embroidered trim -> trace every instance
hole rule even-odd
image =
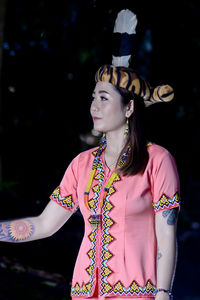
[[[98,153],[98,148],[91,153],[96,157],[97,151]]]
[[[61,197],[61,191],[60,187],[57,187],[53,192],[50,197],[50,199],[56,202],[61,206],[68,210],[72,210],[74,209],[74,205],[72,197],[72,195],[69,195],[65,197]]]
[[[162,195],[160,199],[157,203],[152,203],[153,207],[155,212],[162,210],[165,208],[173,208],[176,204],[176,206],[180,204],[180,199],[179,194],[180,193],[176,192],[173,197],[172,199],[168,198],[165,194]]]
[[[125,287],[121,281],[119,281],[113,286],[107,283],[107,284],[103,283],[103,288],[105,291],[106,296],[113,296],[117,295],[124,296],[136,296],[134,295],[141,296],[151,296],[153,297],[156,290],[156,287],[152,284],[150,280],[148,280],[144,287],[142,287],[135,281],[133,281],[129,287],[125,289]],[[90,283],[85,284],[83,282],[81,287],[78,283],[76,283],[73,289],[73,294],[76,295],[80,296],[85,295],[88,293],[91,295],[92,288],[92,284]],[[107,269],[103,272],[107,273]],[[108,274],[110,274],[110,271],[108,271]]]
[[[121,281],[118,281],[113,287],[113,289],[111,293],[109,293],[109,296],[114,295],[143,295],[141,296],[151,295],[153,296],[156,289],[156,287],[152,284],[150,280],[149,279],[144,287],[139,286],[139,284],[135,281],[132,282],[130,286],[126,289],[123,285]]]
[[[109,267],[107,264],[108,260],[109,260],[114,256],[108,248],[109,246],[115,239],[109,232],[109,229],[113,226],[115,222],[114,221],[109,215],[110,211],[114,208],[114,206],[109,199],[111,195],[115,193],[116,191],[113,185],[115,182],[121,180],[119,175],[118,175],[113,182],[113,183],[110,187],[104,203],[102,217],[102,240],[101,257],[102,261],[101,262],[101,270],[100,274],[101,280],[101,289],[100,296],[105,295],[106,295],[112,290],[112,286],[107,282],[107,279],[113,272]]]
[[[98,185],[97,183],[94,187],[93,185],[92,191],[94,192],[94,197],[88,201],[89,207],[95,209],[97,209],[97,203],[99,199],[101,190],[103,184],[104,178],[104,173],[102,161],[100,159],[97,170],[97,174],[94,177],[95,180],[98,180]],[[90,219],[89,220],[90,222]]]
[[[92,292],[92,287],[95,286],[96,280],[94,282],[94,271],[96,268],[96,249],[95,249],[97,238],[97,228],[94,228],[93,230],[88,237],[89,239],[92,243],[92,247],[87,253],[87,254],[91,261],[90,265],[85,269],[87,273],[88,273],[90,277],[90,280],[87,284],[83,283],[81,287],[78,283],[75,283],[74,287],[71,287],[71,295],[85,296],[83,295],[91,296]]]
[[[90,296],[91,294],[92,288],[92,284],[90,283],[86,283],[88,284],[83,283],[81,287],[77,282],[74,287],[74,288],[71,289],[71,294],[80,296],[85,295],[87,295],[89,293]]]
[[[87,254],[90,260],[90,265],[85,269],[87,273],[88,273],[90,277],[90,281],[89,282],[85,284],[83,283],[81,288],[77,282],[71,289],[71,295],[85,296],[83,295],[91,296],[93,286],[95,286],[96,280],[94,271],[96,270],[97,258],[97,249],[96,251],[97,243],[97,228],[93,228],[92,232],[88,235],[88,237],[91,242],[91,247]],[[98,182],[92,189],[94,193],[94,197],[90,199],[88,203],[89,203],[90,208],[94,208],[95,209],[97,208],[97,204],[100,197],[100,194],[104,179],[104,173],[103,164],[100,158],[98,165],[97,172],[97,173],[94,178],[94,179],[98,181]],[[92,222],[92,218],[90,216],[87,220],[91,223]],[[94,152],[93,153],[95,156]]]

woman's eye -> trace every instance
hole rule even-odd
[[[107,101],[108,99],[105,97],[101,96],[101,100],[103,101]]]
[[[106,97],[102,96],[100,98],[101,101],[107,101],[108,99]],[[92,96],[91,98],[91,102],[93,102],[95,99],[96,98]]]

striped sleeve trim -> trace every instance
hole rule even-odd
[[[158,212],[167,208],[172,208],[180,206],[180,197],[178,192],[176,192],[173,197],[172,199],[167,197],[165,194],[163,194],[157,203],[152,203],[153,207],[155,212]]]
[[[50,197],[50,199],[54,201],[62,207],[70,211],[75,212],[77,208],[74,204],[73,200],[72,195],[67,195],[66,197],[62,197],[61,195],[61,191],[60,187],[57,187],[53,192]]]

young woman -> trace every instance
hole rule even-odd
[[[176,233],[177,217],[180,203],[179,198],[179,180],[174,159],[166,149],[153,143],[147,142],[143,127],[143,114],[145,107],[145,94],[137,85],[141,83],[135,76],[133,71],[128,68],[106,65],[98,70],[96,76],[96,85],[93,92],[90,112],[94,123],[94,129],[104,133],[104,137],[99,147],[88,150],[79,154],[69,165],[59,186],[51,196],[51,200],[40,216],[0,223],[0,240],[8,242],[26,242],[51,236],[64,224],[79,207],[85,222],[85,232],[75,266],[72,283],[71,295],[74,300],[82,298],[102,299],[107,297],[116,299],[127,298],[166,300],[171,298],[171,290],[176,260]],[[165,99],[169,96],[169,92],[165,91]]]

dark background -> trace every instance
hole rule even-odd
[[[137,14],[138,20],[136,45],[132,65],[152,86],[166,83],[172,85],[175,91],[175,100],[167,104],[158,104],[147,109],[148,139],[168,148],[176,159],[181,181],[182,210],[180,214],[178,235],[179,255],[174,290],[177,300],[200,299],[199,283],[200,223],[199,213],[200,167],[199,148],[200,144],[199,133],[200,128],[199,63],[200,38],[199,34],[200,2],[195,0],[168,1],[123,1],[119,4],[115,1],[91,0],[49,1],[45,0],[25,1],[8,0],[3,3],[5,9],[2,65],[1,76],[0,166],[1,175],[0,192],[1,209],[0,219],[4,220],[40,214],[48,202],[48,197],[59,183],[69,162],[81,151],[87,148],[87,144],[81,141],[80,136],[91,132],[92,126],[89,110],[91,93],[95,85],[94,78],[95,71],[103,64],[111,63],[112,47],[111,39],[114,21],[120,9],[129,8]],[[48,239],[22,244],[0,244],[0,299],[69,299],[70,285],[73,268],[83,233],[83,219],[78,211],[58,233]]]

